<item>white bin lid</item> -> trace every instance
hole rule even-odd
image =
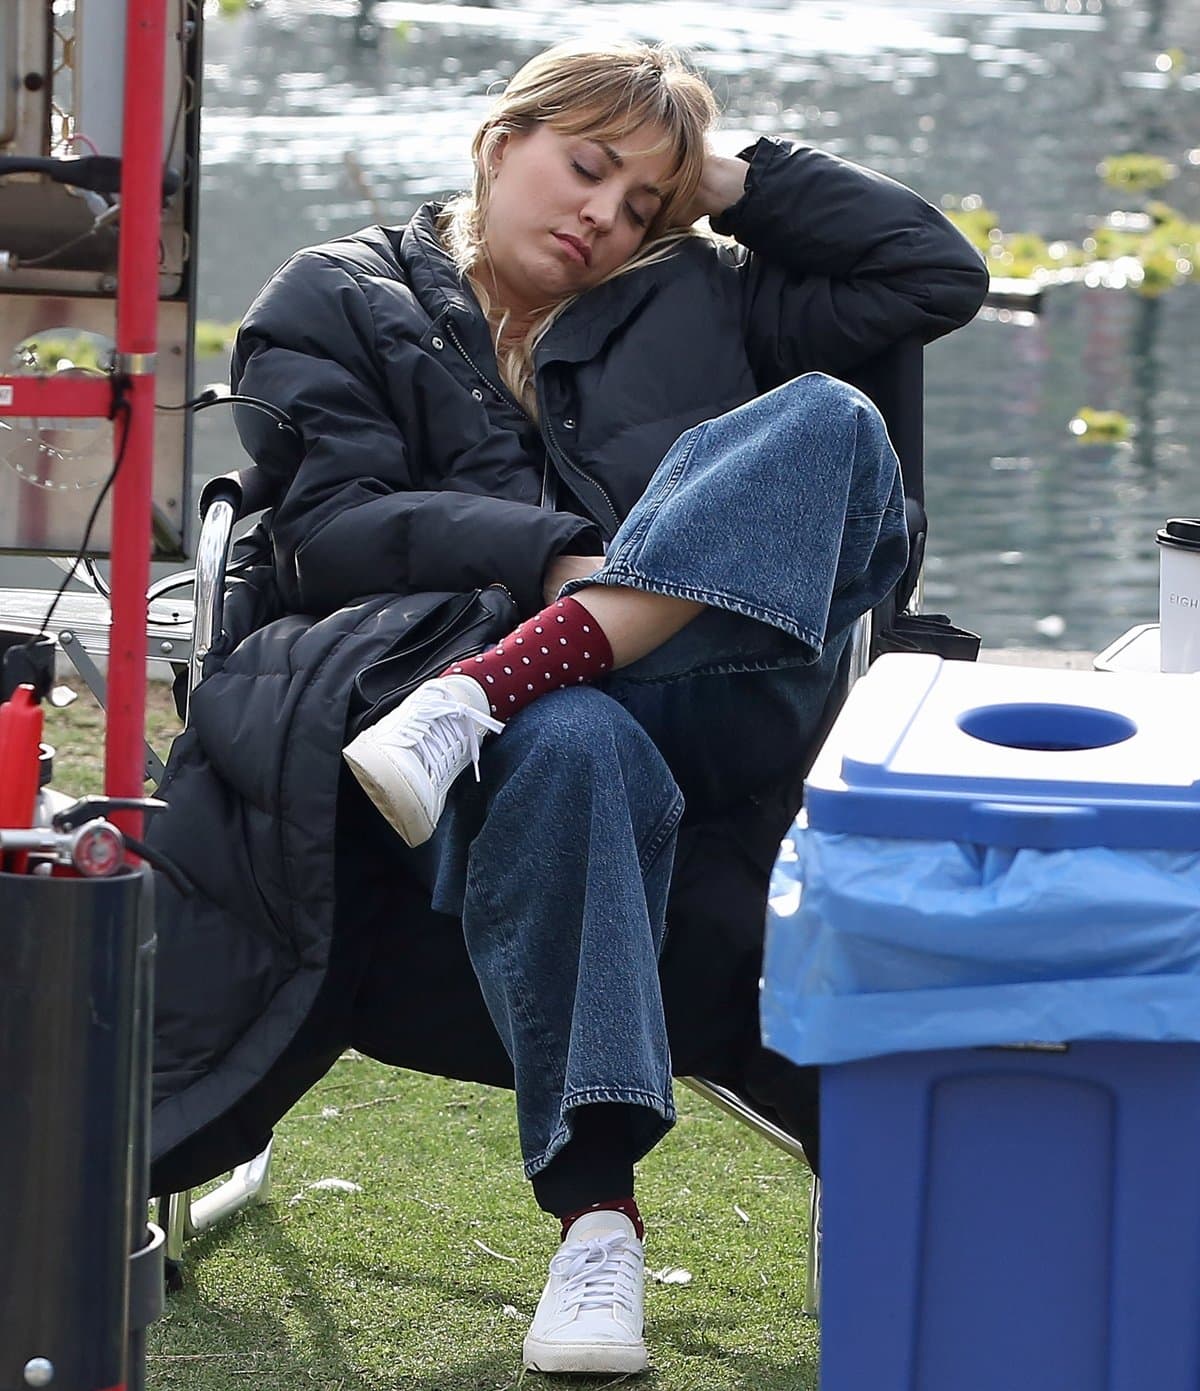
[[[817,829],[883,836],[1064,848],[1096,844],[1132,848],[1200,848],[1200,676],[1074,671],[946,661],[927,655],[891,654],[881,657],[855,685],[805,785],[809,824]]]

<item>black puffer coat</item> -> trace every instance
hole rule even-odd
[[[971,319],[987,286],[982,262],[942,216],[906,188],[814,150],[764,139],[752,151],[745,195],[717,224],[737,245],[688,239],[668,259],[623,275],[583,296],[559,318],[536,352],[540,427],[500,389],[487,325],[439,246],[428,206],[403,230],[377,228],[298,254],[273,277],[247,315],[234,354],[234,387],[286,410],[296,434],[246,416],[242,439],[283,496],[266,529],[270,559],[236,582],[227,611],[227,637],[193,699],[193,726],[175,743],[162,792],[171,805],[152,833],[198,886],[186,900],[161,884],[154,1138],[159,1188],[196,1180],[250,1154],[297,1092],[349,1042],[390,1062],[504,1085],[512,1078],[473,979],[457,925],[436,917],[403,873],[403,859],[340,770],[349,690],[354,673],[387,651],[401,621],[404,594],[503,583],[526,614],[540,607],[542,572],[557,553],[598,553],[680,432],[811,368],[842,373],[902,336],[933,338]],[[786,1113],[801,1093],[756,1047],[756,988],[766,876],[785,817],[776,806],[732,807],[721,822],[684,829],[676,868],[664,984],[676,1071],[716,1074]],[[315,1026],[313,1009],[336,943],[336,1003],[327,984]],[[781,769],[781,787],[794,786],[796,769]]]

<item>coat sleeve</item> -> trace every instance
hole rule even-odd
[[[263,424],[257,413],[244,414],[238,423],[245,447],[282,493],[271,527],[277,581],[289,609],[324,614],[366,594],[464,590],[499,582],[509,589],[523,614],[542,607],[541,577],[551,557],[574,549],[584,553],[601,550],[597,533],[585,519],[518,501],[472,492],[421,488],[420,461],[393,406],[369,303],[355,274],[322,251],[300,252],[273,277],[249,311],[235,342],[232,375],[235,392],[266,400],[286,413],[297,433]]]
[[[862,362],[900,338],[918,334],[926,343],[970,321],[987,291],[988,275],[981,257],[942,214],[904,185],[813,148],[765,137],[741,157],[750,159],[743,197],[712,222],[715,230],[738,241],[730,256],[742,281],[743,326],[752,364],[763,390],[808,370],[835,372]]]

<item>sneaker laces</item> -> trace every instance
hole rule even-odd
[[[421,692],[420,697],[406,713],[404,742],[420,755],[430,775],[441,779],[461,756],[462,746],[466,743],[477,782],[480,776],[479,759],[483,732],[500,733],[505,724],[469,704],[449,697],[436,688]]]
[[[632,1316],[636,1314],[636,1295],[638,1284],[639,1260],[626,1235],[620,1231],[567,1245],[551,1259],[550,1272],[564,1281],[558,1293],[560,1307],[585,1311],[609,1308],[616,1304]]]

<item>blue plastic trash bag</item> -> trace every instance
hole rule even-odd
[[[761,1011],[764,1043],[799,1064],[826,1064],[885,1054],[987,1045],[1084,1040],[1200,1041],[1200,851],[1086,848],[1057,851],[831,833],[809,829],[785,842],[771,884]]]

